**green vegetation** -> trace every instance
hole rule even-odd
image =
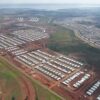
[[[45,86],[41,85],[42,84],[35,80],[32,80],[34,86],[36,91],[36,100],[63,100],[60,96],[55,93],[47,88]],[[69,99],[68,98],[68,100],[69,100]]]
[[[3,59],[1,57],[0,59],[0,80],[1,78],[7,80],[5,81],[9,81],[7,83],[7,87],[10,88],[14,86],[14,90],[10,93],[10,97],[6,97],[7,99],[5,100],[11,100],[11,98],[16,97],[21,97],[20,88],[17,83],[17,82],[16,78],[21,75],[21,72],[17,71],[19,70],[14,69],[13,71],[9,69],[13,66],[11,65]],[[36,96],[36,100],[62,100],[62,98],[58,95],[44,86],[43,84],[42,86],[40,82],[39,84],[39,82],[28,77],[33,84],[34,89],[35,87]],[[22,100],[20,99],[19,99],[17,100]],[[3,72],[3,76],[2,74]]]
[[[3,96],[5,94],[6,95],[5,98],[6,96],[5,100],[11,100],[12,96],[16,98],[17,99],[21,99],[19,100],[23,99],[21,97],[21,92],[20,87],[18,83],[16,78],[19,76],[15,74],[17,73],[12,72],[8,67],[12,65],[10,65],[2,59],[0,59],[0,88],[2,92]]]
[[[85,61],[89,64],[92,65],[97,66],[98,69],[100,69],[99,67],[100,63],[100,50],[96,49],[92,47],[80,40],[75,36],[73,31],[57,25],[52,25],[56,28],[56,32],[51,34],[48,45],[48,49],[49,48],[56,51],[67,55],[70,54],[76,54],[84,56],[84,57],[80,60]]]

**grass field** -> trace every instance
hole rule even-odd
[[[63,100],[60,96],[56,94],[52,91],[49,90],[43,86],[39,85],[41,84],[39,83],[38,82],[34,80],[33,83],[35,87],[36,93],[36,100]]]
[[[2,59],[0,59],[0,91],[3,93],[1,95],[7,98],[4,99],[7,100],[14,100],[12,98],[14,97],[15,99],[15,97],[19,100],[23,99],[22,98],[22,96],[19,84],[17,81],[18,75],[15,73],[11,71],[10,70],[8,67],[11,66]]]
[[[99,70],[100,69],[99,64],[100,66],[100,50],[92,47],[80,40],[76,37],[73,31],[57,25],[52,25],[56,28],[56,32],[55,32],[52,34],[51,35],[49,40],[48,47],[49,48],[56,51],[67,55],[70,54],[76,54],[85,56],[80,60],[85,61],[88,63],[88,64],[96,66]]]
[[[22,75],[21,72],[15,69],[14,68],[12,72],[9,68],[9,67],[12,68],[10,67],[14,67],[3,59],[1,57],[0,59],[0,80],[4,80],[3,83],[3,84],[7,84],[6,85],[5,91],[10,90],[12,91],[8,93],[10,94],[8,96],[7,95],[5,100],[13,100],[11,99],[13,96],[19,99],[16,100],[22,100],[21,97],[20,87],[16,79],[17,78],[21,75]],[[47,88],[37,81],[30,78],[26,76],[28,78],[29,78],[32,83],[34,88],[35,88],[36,96],[36,100],[61,100],[63,99],[52,91]]]

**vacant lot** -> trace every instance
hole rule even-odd
[[[62,98],[47,88],[37,81],[30,78],[30,79],[19,71],[17,70],[10,64],[6,61],[4,59],[0,58],[0,93],[2,93],[1,95],[3,96],[1,97],[5,99],[3,100],[24,100],[26,96],[30,97],[31,98],[27,100],[62,100]],[[35,97],[35,99],[33,98],[31,97]],[[16,99],[13,99],[14,98]]]
[[[96,68],[100,69],[100,50],[96,49],[92,47],[80,40],[75,36],[73,31],[62,27],[57,25],[52,25],[54,26],[56,30],[55,32],[51,34],[48,45],[49,48],[58,52],[60,52],[67,55],[69,54],[77,56],[84,62],[88,63],[88,64],[96,66]]]
[[[9,64],[5,62],[1,59],[0,60],[0,90],[2,98],[4,98],[4,100],[13,100],[13,98],[15,98],[19,100],[22,100],[22,94],[21,90],[20,85],[17,80],[18,80],[18,76],[13,72],[9,70],[11,69],[8,69],[8,66],[11,66]]]

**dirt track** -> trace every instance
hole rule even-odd
[[[21,91],[21,95],[23,99],[24,100],[35,100],[35,91],[34,87],[32,83],[24,74],[20,74],[20,76],[19,74],[17,78],[16,76],[16,79],[20,87]],[[16,70],[14,67],[8,66],[10,67],[6,67],[9,68],[14,74]],[[5,100],[5,97],[2,97],[2,100]],[[0,58],[5,59],[3,57]],[[7,61],[7,59],[4,60]],[[15,99],[17,100],[16,97]],[[14,83],[14,85],[15,85],[15,84]],[[1,100],[1,99],[0,98],[0,100]]]
[[[22,75],[18,80],[19,80],[19,83],[22,91],[23,99],[24,100],[27,98],[27,100],[35,100],[35,91],[32,84],[29,79],[26,78],[26,77]]]
[[[22,93],[23,98],[22,96],[23,100],[36,100],[35,99],[35,88],[34,90],[33,85],[29,79],[28,78],[27,79],[25,75],[21,74],[21,76],[16,79],[18,80]],[[11,68],[10,66],[10,68],[13,72],[14,68]],[[27,98],[28,99],[26,99],[26,98]]]

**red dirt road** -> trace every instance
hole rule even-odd
[[[24,76],[22,75],[20,78],[20,82],[19,80],[20,86],[22,91],[23,99],[24,100],[27,98],[27,100],[35,100],[35,91],[32,84],[29,79],[28,79]]]
[[[35,91],[34,86],[31,81],[32,80],[29,80],[23,73],[19,75],[18,74],[18,78],[17,76],[16,79],[19,85],[21,90],[22,100],[35,100],[36,96],[35,95]],[[13,72],[15,72],[16,69],[13,67],[9,66],[8,68]],[[3,59],[8,62],[10,61],[2,57],[1,58]],[[2,99],[0,99],[1,100],[5,100],[5,96],[3,96]],[[10,64],[13,66],[13,65],[11,62]]]

